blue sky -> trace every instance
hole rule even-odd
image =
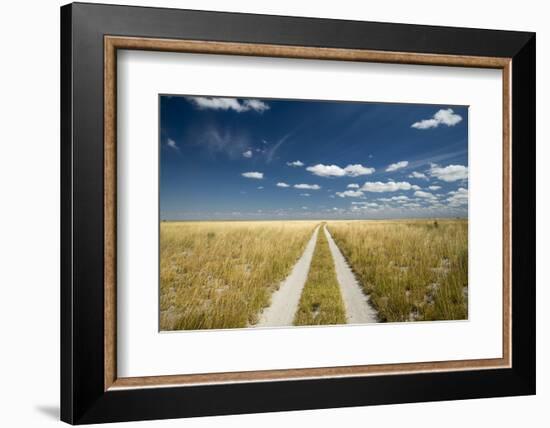
[[[160,215],[162,220],[257,219],[290,219],[468,217],[468,110],[466,106],[345,102],[160,95]]]

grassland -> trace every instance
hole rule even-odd
[[[318,234],[317,241],[311,264],[306,283],[301,296],[297,313],[294,321],[294,325],[323,325],[346,324],[346,317],[344,305],[341,295],[332,257],[325,234],[321,230]]]
[[[371,302],[377,311],[380,321],[454,320],[467,318],[468,249],[468,224],[466,220],[412,220],[410,221],[336,221],[328,223],[329,230],[357,276],[365,292],[370,295]]]
[[[318,222],[300,221],[268,222],[161,222],[160,231],[160,330],[232,328],[244,327],[256,323],[259,311],[269,304],[271,294],[288,274],[302,253]]]

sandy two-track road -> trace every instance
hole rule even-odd
[[[278,290],[273,293],[270,306],[264,309],[260,316],[260,320],[254,327],[292,326],[298,308],[301,295],[306,282],[315,248],[320,226],[317,226],[302,255],[293,268],[290,274],[281,284]],[[323,225],[323,232],[327,238],[334,263],[337,277],[346,312],[346,322],[351,324],[377,323],[377,314],[370,304],[369,299],[363,292],[356,278],[327,228]]]

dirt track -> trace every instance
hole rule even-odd
[[[272,294],[271,301],[271,305],[263,311],[258,322],[254,327],[292,326],[304,285],[307,279],[308,274],[317,239],[319,229],[318,225],[313,233],[311,238],[306,247],[303,254],[293,268],[290,274],[280,285],[279,289]]]
[[[264,309],[260,316],[260,320],[254,327],[292,326],[298,308],[301,295],[307,279],[316,244],[319,230],[319,225],[314,231],[302,255],[293,268],[290,274],[280,285],[279,289],[272,294],[270,306]],[[369,299],[363,292],[355,276],[327,228],[323,225],[323,232],[327,238],[333,260],[340,289],[346,312],[346,320],[348,324],[378,323],[377,314],[370,304]]]
[[[346,311],[347,324],[356,324],[373,323],[378,322],[376,312],[369,303],[369,298],[363,292],[354,274],[349,266],[340,250],[334,241],[325,225],[324,232],[329,243],[329,247],[333,257],[337,278],[340,285],[340,289]]]

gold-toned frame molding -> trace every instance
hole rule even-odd
[[[202,41],[106,36],[104,41],[104,391],[111,389],[196,385],[205,384],[291,380],[314,378],[352,377],[373,375],[503,368],[511,367],[511,208],[511,58],[505,58],[373,51],[365,50]],[[116,163],[116,127],[117,49],[272,57],[408,64],[468,67],[501,69],[503,85],[503,288],[503,320],[502,327],[503,341],[502,358],[373,365],[216,373],[118,378],[116,363],[116,200],[117,176]]]

